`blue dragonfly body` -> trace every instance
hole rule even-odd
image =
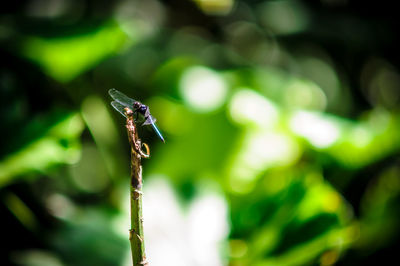
[[[133,111],[134,114],[136,114],[136,119],[138,116],[138,114],[142,115],[144,119],[143,125],[151,125],[153,129],[160,139],[164,142],[165,141],[161,133],[155,124],[156,120],[150,113],[149,106],[145,105],[140,102],[130,98],[121,92],[113,88],[108,91],[109,95],[114,99],[111,103],[112,106],[126,118],[125,111],[126,107]]]

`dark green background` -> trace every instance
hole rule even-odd
[[[216,6],[208,6],[201,1],[56,1],[14,1],[2,6],[0,18],[0,108],[1,126],[0,165],[0,203],[1,265],[129,265],[127,227],[116,226],[121,219],[126,221],[129,209],[126,204],[129,175],[129,149],[123,118],[111,108],[107,89],[115,88],[149,105],[166,140],[163,145],[150,130],[140,128],[140,136],[150,146],[152,157],[144,162],[145,195],[154,195],[161,187],[173,193],[171,203],[161,194],[153,198],[147,213],[165,213],[171,220],[145,218],[145,226],[158,223],[163,230],[175,230],[168,223],[186,225],[173,234],[186,249],[167,240],[171,249],[182,257],[182,265],[202,265],[198,257],[210,255],[202,248],[198,254],[190,248],[192,243],[201,243],[191,236],[204,231],[204,247],[215,251],[225,265],[386,265],[390,258],[396,257],[399,248],[400,138],[400,93],[398,11],[393,4],[363,1],[209,1]],[[164,234],[151,229],[152,238],[145,242],[149,249]],[[162,253],[150,251],[148,260],[155,263],[164,259]],[[196,208],[201,199],[208,199],[202,212]],[[180,210],[181,216],[174,216],[171,207]]]

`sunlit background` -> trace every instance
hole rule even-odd
[[[10,2],[0,9],[0,105],[1,127],[0,165],[0,201],[1,265],[46,266],[79,265],[132,265],[128,238],[129,220],[129,145],[122,116],[111,107],[107,89],[115,88],[149,106],[166,140],[164,145],[150,129],[142,127],[139,132],[142,140],[150,145],[151,158],[143,161],[144,191],[144,227],[147,258],[152,266],[197,266],[383,265],[398,253],[400,221],[400,94],[398,9],[386,4],[337,0],[304,1],[286,0],[186,0],[96,1],[33,0]]]

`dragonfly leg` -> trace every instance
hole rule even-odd
[[[138,120],[138,112],[136,109],[134,112],[134,115],[136,115],[135,122]]]

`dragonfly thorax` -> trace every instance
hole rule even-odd
[[[133,107],[135,111],[144,115],[146,112],[148,107],[145,105],[139,102],[135,102],[133,105]]]

